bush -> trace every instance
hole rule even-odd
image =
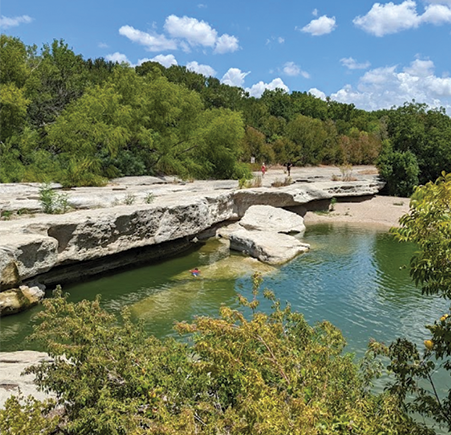
[[[403,152],[393,151],[391,145],[386,143],[377,161],[377,165],[381,179],[386,182],[385,189],[389,195],[408,197],[413,193],[414,188],[418,185],[420,172],[416,156],[410,151]]]
[[[58,193],[54,190],[53,190],[49,184],[45,184],[40,187],[39,192],[39,199],[44,212],[44,213],[53,214],[64,213],[68,211],[69,207],[68,198],[67,194]]]
[[[263,295],[273,303],[272,313],[266,314],[258,311],[260,276],[254,275],[253,298],[240,297],[241,311],[222,306],[219,318],[199,317],[192,324],[180,323],[175,328],[182,334],[188,334],[192,341],[177,342],[173,339],[160,340],[145,335],[141,325],[133,323],[127,310],[120,320],[102,310],[98,299],[92,302],[69,303],[58,288],[54,298],[44,300],[45,311],[38,314],[39,321],[32,338],[41,342],[53,360],[28,369],[26,373],[35,373],[38,386],[57,393],[57,403],[65,407],[65,421],[60,423],[60,433],[71,435],[98,434],[251,434],[286,435],[347,433],[364,434],[425,434],[429,432],[405,415],[395,397],[387,393],[373,395],[369,393],[369,385],[350,355],[342,353],[345,342],[339,330],[325,321],[313,327],[309,326],[301,314],[292,312],[290,307],[283,308],[271,292],[265,291]],[[0,411],[0,421],[6,421],[18,412],[17,408]],[[371,373],[371,359],[367,359],[367,373]],[[32,414],[26,424],[39,416]]]

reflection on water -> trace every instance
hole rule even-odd
[[[279,268],[270,267],[239,255],[229,255],[228,247],[222,241],[212,240],[190,254],[147,266],[64,287],[70,294],[70,300],[94,299],[97,294],[101,295],[102,304],[109,312],[118,312],[128,305],[135,316],[142,318],[148,332],[159,337],[171,334],[174,321],[190,320],[197,315],[217,315],[221,303],[236,307],[237,291],[250,296],[252,286],[250,275],[257,270],[265,274],[264,286],[273,290],[281,300],[289,302],[293,308],[302,312],[310,323],[327,319],[341,329],[348,342],[349,349],[361,355],[371,337],[388,343],[398,336],[404,336],[420,344],[427,335],[424,325],[446,310],[446,303],[438,298],[422,296],[412,283],[406,267],[414,251],[413,245],[397,243],[388,233],[349,225],[318,225],[307,228],[304,240],[311,245],[311,251]],[[41,308],[37,307],[28,312],[1,319],[1,351],[33,348],[23,338],[31,332],[31,320]],[[188,271],[198,265],[202,273],[200,278],[193,278]],[[270,302],[262,302],[261,309],[269,310]]]

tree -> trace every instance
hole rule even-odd
[[[410,203],[410,212],[400,219],[401,228],[392,230],[398,240],[416,242],[419,251],[411,258],[410,273],[416,284],[420,286],[423,294],[430,295],[437,295],[447,300],[451,300],[451,174],[442,173],[435,183],[431,182],[416,188]],[[391,345],[387,352],[391,360],[389,368],[396,377],[388,390],[404,401],[407,410],[431,417],[451,431],[451,386],[442,396],[434,382],[434,375],[438,368],[451,373],[451,306],[449,313],[438,313],[437,320],[426,328],[431,332],[431,337],[424,341],[424,348],[421,352],[416,345],[404,339],[399,339]]]
[[[13,83],[18,88],[22,88],[25,84],[30,72],[29,66],[27,64],[27,47],[17,38],[8,36],[4,34],[0,34],[0,61],[1,65],[0,72],[0,84]]]
[[[24,95],[24,90],[17,88],[14,83],[9,83],[7,84],[2,84],[0,88],[0,141],[4,141],[14,134],[19,134],[23,128],[25,124],[27,109],[30,102]]]
[[[228,109],[220,108],[222,109],[209,109],[202,114],[201,122],[203,126],[199,141],[202,145],[193,153],[193,159],[198,161],[206,168],[211,168],[205,175],[212,178],[241,178],[248,175],[245,169],[241,167],[238,163],[243,151],[242,146],[242,141],[244,134],[244,128],[241,114]]]
[[[294,164],[317,164],[321,163],[324,150],[325,142],[327,138],[327,134],[324,128],[322,121],[301,115],[297,115],[296,118],[289,122],[286,129],[288,138],[295,144],[295,149],[286,154],[288,154]]]
[[[99,301],[70,304],[59,289],[54,297],[44,300],[45,310],[38,315],[40,322],[32,336],[43,344],[53,360],[27,370],[35,375],[39,386],[57,394],[56,401],[46,405],[34,403],[35,412],[23,419],[25,408],[12,398],[0,412],[0,430],[9,430],[8,423],[14,421],[16,434],[63,433],[67,435],[102,434],[214,434],[321,435],[337,433],[419,435],[432,433],[402,412],[395,397],[387,393],[373,396],[351,355],[342,353],[345,342],[339,330],[325,321],[313,327],[307,324],[302,315],[291,311],[289,306],[283,308],[270,291],[264,293],[274,306],[269,315],[258,311],[260,276],[254,275],[253,298],[240,297],[241,310],[221,306],[219,318],[199,317],[191,324],[181,323],[175,328],[182,334],[187,334],[193,341],[160,340],[145,335],[140,325],[133,322],[126,311],[120,321],[101,309]],[[47,426],[41,416],[59,405],[64,407],[64,418],[49,419]]]
[[[409,197],[414,188],[419,184],[419,175],[420,171],[416,156],[410,151],[394,151],[390,141],[383,141],[382,150],[376,162],[381,178],[386,184],[385,189],[389,195]]]
[[[51,45],[45,44],[42,49],[41,53],[36,60],[36,65],[29,77],[26,84],[27,96],[31,101],[28,111],[28,116],[31,124],[37,128],[41,128],[54,122],[68,104],[81,97],[88,81],[88,73],[81,55],[76,55],[63,40],[54,40]]]

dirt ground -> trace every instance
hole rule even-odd
[[[370,199],[359,202],[338,202],[333,206],[334,210],[329,212],[309,212],[304,216],[305,224],[326,223],[330,222],[339,223],[347,223],[375,225],[387,227],[399,226],[399,218],[409,212],[409,198],[392,197],[384,196],[375,196]]]

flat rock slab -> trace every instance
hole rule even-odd
[[[280,233],[299,233],[305,231],[305,227],[303,218],[295,213],[267,205],[253,205],[247,210],[240,222],[241,226],[248,230],[270,231]]]
[[[298,255],[309,250],[310,246],[289,235],[268,231],[251,231],[242,229],[230,234],[230,249],[246,253],[255,258],[265,263],[273,265],[282,264],[292,259]]]
[[[40,363],[42,361],[50,359],[46,353],[31,351],[20,351],[18,352],[4,352],[0,353],[0,409],[4,407],[6,400],[13,395],[19,395],[19,389],[24,397],[31,395],[39,400],[43,400],[52,396],[38,390],[34,380],[34,375],[22,375],[21,373],[29,366]]]

